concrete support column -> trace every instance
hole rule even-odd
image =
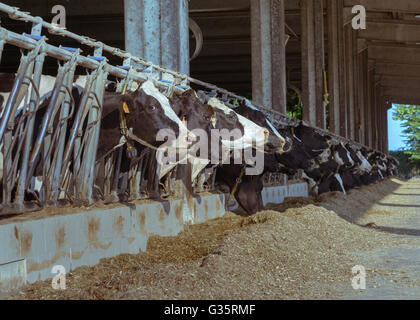
[[[388,111],[391,106],[392,108],[392,104],[390,107],[389,105],[385,98],[381,98],[382,103],[380,104],[379,115],[379,138],[380,144],[378,148],[381,151],[387,154],[388,152],[388,125],[387,127],[388,121]]]
[[[385,103],[383,98],[379,93],[378,102],[376,111],[377,115],[377,124],[376,122],[377,128],[378,136],[376,145],[373,146],[378,150],[383,151],[384,149],[384,128],[383,123],[384,117]],[[380,88],[378,88],[378,90],[380,93]]]
[[[360,85],[360,70],[359,66],[360,62],[360,55],[358,54],[357,39],[356,35],[354,33],[354,38],[355,40],[353,50],[353,57],[354,63],[353,67],[354,73],[354,108],[352,111],[354,119],[354,125],[353,123],[354,133],[354,140],[358,142],[361,140],[360,129],[361,124],[360,119],[360,108],[362,107],[360,95],[360,90],[361,92]]]
[[[302,85],[303,119],[311,124],[321,128],[326,128],[326,118],[324,100],[324,70],[325,66],[324,35],[323,0],[303,0],[300,2],[301,20],[301,47],[302,55],[301,59],[302,67]]]
[[[387,138],[386,133],[386,127],[387,127],[385,123],[386,115],[386,106],[387,105],[383,104],[380,109],[379,112],[379,121],[378,136],[379,134],[378,140],[381,141],[381,145],[379,146],[379,150],[383,152],[385,152],[386,146],[386,142]]]
[[[384,135],[383,133],[384,139],[384,151],[382,151],[386,154],[389,154],[389,144],[388,125],[388,111],[391,107],[392,109],[392,104],[388,104],[384,109],[384,121],[383,119],[384,127]]]
[[[358,54],[358,104],[359,106],[357,116],[359,142],[362,144],[367,144],[366,135],[367,130],[366,111],[368,103],[368,98],[367,100],[368,93],[367,89],[368,85],[368,50],[364,50]]]
[[[325,59],[325,40],[324,33],[325,35],[324,18],[324,4],[323,0],[314,0],[314,32],[315,54],[315,76],[316,98],[316,126],[323,129],[327,129],[326,116],[326,106],[324,103],[324,81]]]
[[[374,119],[373,115],[374,111],[374,105],[373,100],[374,102],[373,90],[375,83],[375,74],[374,70],[367,70],[368,77],[367,86],[367,101],[365,111],[365,124],[366,128],[365,133],[365,142],[367,146],[372,147],[373,147],[373,138],[372,133],[374,125]],[[368,64],[367,67],[368,69]]]
[[[141,57],[154,63],[182,73],[189,74],[189,38],[188,15],[188,0],[124,0],[125,30],[125,46],[127,51],[136,56]]]
[[[252,86],[253,100],[258,103],[286,114],[287,107],[286,59],[286,46],[284,0],[251,0],[251,27],[252,49]]]
[[[349,24],[345,26],[345,63],[346,71],[347,105],[347,137],[354,141],[355,137],[355,115],[356,103],[355,101],[357,97],[355,93],[355,52],[354,48],[356,39],[356,34],[353,30],[351,25]]]
[[[382,107],[381,102],[380,92],[381,90],[379,86],[380,85],[375,85],[373,94],[374,96],[374,101],[373,105],[374,111],[372,115],[373,128],[372,129],[373,148],[380,150],[380,141],[381,137],[380,126],[380,111]]]
[[[345,62],[346,63],[345,57],[344,18],[344,0],[337,0],[337,15],[338,27],[337,31],[338,35],[339,66],[339,70],[340,100],[340,135],[346,137],[348,136],[347,129],[347,111],[348,107],[347,100],[346,72]]]
[[[341,47],[340,33],[343,27],[342,15],[342,11],[343,9],[341,0],[327,0],[327,13],[328,35],[328,68],[329,90],[329,105],[330,125],[331,131],[337,134],[342,134],[340,133],[346,130],[344,128],[345,124],[344,119],[340,119],[342,105],[341,104],[344,93],[342,92],[343,88],[341,81],[342,72]]]

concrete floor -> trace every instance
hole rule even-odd
[[[360,262],[360,264],[371,270],[385,270],[371,279],[368,276],[366,284],[368,289],[357,292],[353,291],[342,299],[382,299],[390,300],[397,299],[411,299],[420,300],[420,247],[414,243],[413,246],[402,246],[383,248],[378,248],[371,251],[355,252],[356,257]],[[375,218],[376,228],[386,232],[397,234],[398,237],[410,239],[419,239],[420,235],[420,183],[418,180],[403,185],[392,194],[381,201],[381,206],[386,207],[401,208],[404,213],[396,215],[386,216]]]

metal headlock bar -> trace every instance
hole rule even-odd
[[[71,38],[85,45],[95,48],[102,48],[103,50],[123,59],[129,59],[133,62],[173,76],[176,78],[205,87],[222,95],[241,101],[245,100],[245,98],[227,90],[191,77],[187,75],[164,68],[153,63],[132,55],[120,49],[106,45],[99,41],[83,36],[78,35],[64,29],[59,28],[54,25],[47,22],[43,21],[41,26],[47,29],[50,33]],[[252,101],[250,102],[260,109],[274,122],[281,125],[295,125],[301,121],[298,120],[290,120],[288,116],[281,113],[275,110],[269,109]],[[0,3],[0,11],[7,12],[12,19],[21,20],[29,22],[38,22],[37,18],[31,16],[23,12],[20,12],[18,8],[10,6]],[[340,142],[350,143],[359,147],[364,147],[364,145],[333,133],[311,125],[315,129],[324,135],[327,134],[333,137]],[[109,73],[120,78],[125,77],[121,72],[116,72],[115,67],[111,67]],[[160,81],[160,85],[167,89],[169,83],[166,81]],[[182,89],[188,89],[188,87],[180,84],[175,90],[182,91]],[[134,76],[134,80],[141,81],[147,80],[139,76]],[[90,68],[94,68],[92,65]]]
[[[0,26],[0,60],[5,43],[29,50],[22,56],[13,87],[3,109],[0,121],[0,146],[3,157],[2,179],[3,187],[1,213],[26,211],[29,205],[23,201],[29,192],[40,205],[57,205],[61,199],[81,205],[93,204],[96,190],[105,202],[118,202],[118,189],[124,189],[129,200],[151,197],[159,193],[159,165],[156,160],[155,151],[145,148],[141,155],[133,154],[134,150],[121,143],[100,159],[95,159],[100,131],[100,123],[105,83],[109,74],[119,79],[116,91],[122,93],[135,82],[140,83],[150,80],[168,96],[188,90],[191,83],[206,88],[220,97],[222,101],[233,108],[232,101],[246,101],[243,97],[219,87],[162,67],[96,40],[73,33],[25,13],[16,8],[0,2],[0,11],[8,14],[10,18],[32,23],[31,34],[18,34]],[[48,97],[41,97],[40,86],[43,67],[46,55],[63,62],[59,65],[55,83]],[[81,49],[50,45],[42,34],[43,28],[52,34],[70,38],[94,49],[93,55],[81,56]],[[163,180],[164,197],[180,193],[180,176],[185,176],[184,168],[176,167]],[[76,66],[86,67],[88,73],[77,111],[72,94]],[[252,102],[258,108],[277,126],[296,126],[300,121],[290,119],[285,115]],[[363,147],[363,145],[318,128],[314,128],[323,135],[327,134],[340,141]],[[107,52],[124,60],[121,66],[110,65],[102,52]],[[44,113],[38,132],[35,137],[35,119],[42,104]],[[130,169],[126,172],[121,172],[122,157],[124,152],[130,160]],[[35,193],[35,176],[42,177],[42,187]],[[214,174],[208,182],[214,186]],[[103,178],[99,178],[99,172],[104,172]]]

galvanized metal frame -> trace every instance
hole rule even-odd
[[[187,75],[166,69],[119,49],[111,47],[99,41],[78,35],[20,11],[16,8],[0,3],[0,11],[7,13],[11,18],[32,23],[31,35],[21,35],[0,26],[0,59],[5,44],[9,44],[28,50],[28,54],[22,56],[16,79],[0,121],[0,140],[3,144],[4,163],[3,170],[3,212],[14,211],[23,211],[27,209],[24,202],[25,192],[30,191],[31,183],[38,161],[42,163],[43,185],[39,201],[45,205],[57,205],[59,200],[65,198],[79,205],[90,205],[95,201],[92,190],[97,189],[106,202],[113,202],[118,200],[119,183],[125,184],[129,199],[139,199],[146,195],[154,197],[159,194],[159,167],[153,150],[147,151],[137,164],[133,166],[121,181],[120,176],[121,158],[125,148],[119,147],[104,159],[104,168],[110,173],[105,175],[102,187],[95,185],[96,169],[96,147],[99,135],[104,87],[108,74],[121,79],[116,90],[121,91],[124,84],[140,83],[150,79],[166,94],[180,93],[187,89],[186,83],[193,83],[208,89],[233,108],[231,102],[235,100],[244,101],[245,98],[211,84],[192,78]],[[41,99],[38,88],[40,81],[43,63],[47,55],[65,63],[59,67],[56,81],[39,134],[32,147],[35,114]],[[90,57],[81,56],[79,49],[72,50],[48,44],[46,36],[40,36],[45,28],[49,33],[68,37],[94,49],[94,55]],[[90,70],[78,111],[74,115],[74,102],[71,93],[74,73],[77,65]],[[184,188],[191,189],[180,170],[185,173],[185,168],[176,167],[168,176],[164,183],[167,196],[188,193],[186,190],[179,192],[179,179],[183,180]],[[278,112],[255,104],[277,126],[296,125],[300,122]],[[111,66],[101,54],[105,51],[124,60],[123,66]],[[14,118],[18,107],[26,96],[30,101],[16,125]],[[363,147],[363,145],[315,127],[320,133],[327,134],[339,141]],[[196,191],[208,191],[203,186],[205,181],[199,178],[196,182]],[[72,115],[75,119],[67,142],[68,120]],[[214,188],[214,172],[210,179],[210,189]],[[16,195],[12,204],[12,190],[16,186]],[[59,113],[58,125],[53,122]],[[87,128],[82,127],[87,118]],[[18,152],[12,152],[15,147]],[[69,171],[72,163],[73,170]]]

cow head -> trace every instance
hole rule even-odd
[[[333,154],[334,158],[338,164],[340,166],[344,167],[349,168],[355,165],[355,163],[351,156],[350,151],[346,148],[342,142],[341,142],[336,145],[332,146]]]
[[[286,141],[285,139],[275,127],[269,119],[259,109],[253,106],[247,99],[240,104],[240,106],[234,110],[239,114],[250,120],[261,127],[266,129],[270,132],[267,143],[265,145],[265,151],[269,153],[282,153],[289,150],[285,149]]]
[[[307,151],[313,153],[322,152],[330,147],[330,143],[331,137],[326,135],[322,135],[313,128],[307,126],[302,123],[294,128],[294,134],[296,138],[303,142]]]
[[[367,150],[364,148],[361,149],[355,152],[360,161],[360,165],[358,167],[359,172],[368,173],[372,170],[372,166],[369,162],[365,156],[366,154],[367,156]]]
[[[230,141],[223,140],[222,143],[227,147],[231,149],[245,149],[257,146],[262,146],[266,143],[266,139],[268,138],[269,134],[268,130],[259,126],[248,119],[238,114],[231,109],[215,98],[211,98],[208,103],[212,107],[217,110],[216,113],[216,122],[215,126],[218,128],[222,125],[222,126],[231,125],[236,122],[236,118],[239,122],[241,127],[234,127],[230,130],[240,129],[242,134],[241,137],[235,137],[235,140],[228,140]],[[226,117],[228,122],[224,121],[223,124],[217,124],[221,119],[221,117]]]
[[[296,135],[294,131],[295,127],[290,126],[286,126],[279,129],[280,134],[285,137],[286,143],[285,149],[289,152],[281,154],[276,154],[277,159],[280,163],[289,168],[295,170],[301,169],[306,170],[311,170],[315,163],[311,154],[309,154],[306,150],[304,142],[299,138]]]
[[[201,129],[205,131],[210,135],[210,130],[215,117],[214,112],[212,107],[201,103],[192,89],[186,91],[180,95],[173,95],[170,100],[171,105],[178,117],[178,118],[186,120],[188,130]]]
[[[357,166],[361,164],[361,161],[353,147],[349,144],[351,143],[347,143],[345,147],[349,151],[351,159],[352,159],[356,167]]]
[[[113,93],[106,92],[104,99],[104,110],[112,109],[116,107],[124,112],[129,136],[131,139],[149,147],[157,148],[164,143],[171,146],[185,148],[188,143],[195,140],[195,136],[187,130],[185,126],[172,109],[167,98],[155,87],[151,81],[146,81],[136,91],[125,94]],[[123,108],[124,102],[128,108],[128,111]]]
[[[337,174],[331,174],[328,176],[323,177],[319,183],[318,188],[319,195],[324,193],[337,191],[338,192],[342,192],[346,195],[346,190],[345,190],[343,181],[340,175],[341,174],[335,173]]]

